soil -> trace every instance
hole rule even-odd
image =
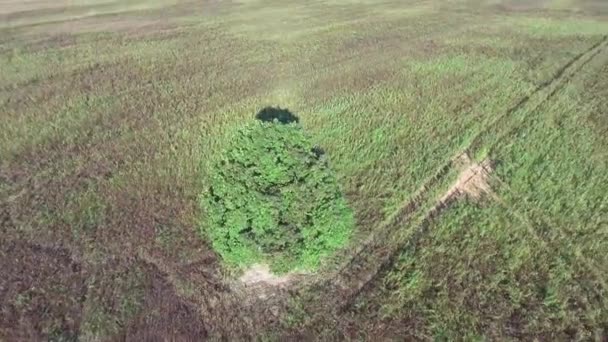
[[[492,171],[491,161],[485,160],[480,163],[474,162],[468,155],[464,154],[457,158],[457,164],[461,166],[462,170],[455,182],[440,200],[441,203],[445,202],[455,197],[463,196],[468,196],[473,199],[477,200],[484,194],[491,194],[491,189],[488,183],[489,176]]]
[[[283,286],[288,285],[292,281],[293,277],[293,273],[289,273],[281,276],[273,274],[270,270],[269,265],[259,264],[255,264],[245,271],[245,273],[240,277],[240,281],[244,284],[248,286],[264,285],[269,286]]]

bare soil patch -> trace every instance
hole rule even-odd
[[[490,160],[485,160],[480,163],[474,162],[467,154],[463,154],[457,158],[456,165],[462,169],[456,181],[444,195],[439,202],[443,203],[451,199],[462,196],[467,196],[473,199],[477,200],[484,194],[491,194],[491,189],[488,183],[488,178],[492,171],[492,166]]]
[[[260,264],[255,264],[245,271],[245,273],[240,277],[240,281],[244,284],[248,286],[257,286],[261,285],[272,286],[284,286],[289,284],[293,279],[294,274],[290,273],[280,276],[272,273],[268,265]]]

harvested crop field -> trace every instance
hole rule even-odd
[[[321,0],[317,1],[233,0],[221,1],[133,0],[26,1],[0,0],[0,271],[0,340],[104,341],[109,340],[516,340],[608,340],[608,21],[608,2],[597,0],[404,0]],[[355,221],[346,243],[323,259],[318,269],[272,275],[265,262],[241,269],[225,263],[208,236],[208,208],[201,204],[201,195],[210,187],[208,164],[227,148],[226,133],[252,120],[262,107],[283,107],[296,114],[306,137],[324,159]]]

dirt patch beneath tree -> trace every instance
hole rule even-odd
[[[270,286],[286,286],[293,280],[295,273],[290,273],[282,275],[276,275],[271,272],[269,266],[264,264],[255,264],[245,271],[243,275],[239,278],[242,283],[248,286],[257,286],[261,285]]]

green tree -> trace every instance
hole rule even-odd
[[[346,243],[354,225],[353,213],[348,207],[322,150],[312,145],[298,122],[285,122],[275,119],[271,121],[256,120],[233,133],[230,137],[229,147],[211,163],[210,185],[203,197],[203,204],[209,220],[205,233],[210,237],[214,248],[228,263],[240,266],[246,266],[256,262],[267,262],[275,272],[285,272],[295,269],[313,270],[318,267],[321,260]]]

